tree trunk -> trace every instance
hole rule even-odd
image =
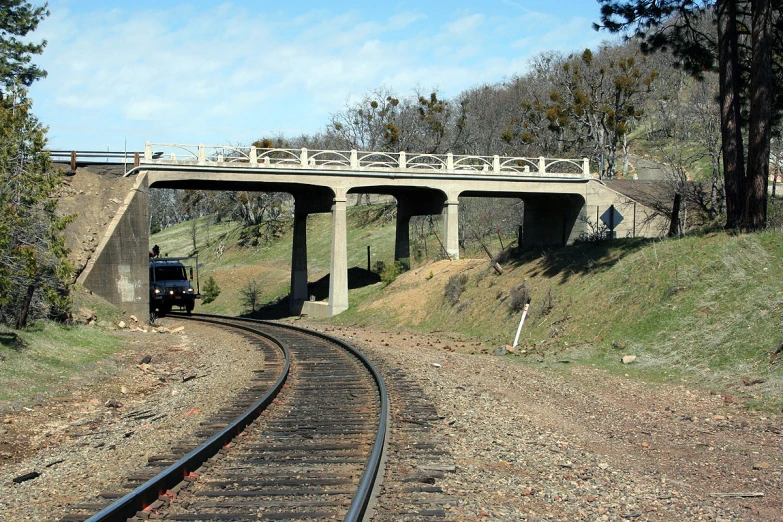
[[[679,219],[681,203],[681,193],[675,193],[671,216],[668,237],[676,237],[679,235],[680,227],[680,221]]]
[[[747,192],[743,228],[750,231],[760,230],[766,227],[767,193],[769,169],[771,130],[772,80],[772,63],[770,37],[770,0],[754,0],[752,4],[752,48],[750,108],[748,142]]]
[[[33,296],[36,288],[35,285],[28,285],[27,292],[23,300],[22,304],[17,320],[16,328],[19,329],[23,328],[27,326],[27,319],[29,315],[29,311]]]
[[[727,217],[726,228],[731,229],[739,228],[742,224],[743,210],[745,203],[745,179],[743,146],[740,119],[740,101],[739,90],[740,72],[738,62],[738,44],[736,12],[736,0],[717,0],[719,70],[721,126],[723,165],[726,196],[726,211]]]

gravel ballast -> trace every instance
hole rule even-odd
[[[458,502],[445,508],[453,520],[779,520],[783,509],[782,481],[783,461],[780,415],[748,411],[739,400],[678,384],[652,385],[601,370],[575,366],[554,371],[514,356],[498,357],[477,353],[484,347],[442,333],[420,334],[399,331],[334,327],[310,321],[309,326],[352,342],[387,370],[404,367],[407,377],[416,380],[438,410],[437,437],[449,440],[449,456],[457,470],[445,473],[438,485]],[[247,377],[263,362],[241,336],[189,322],[181,332],[162,334],[125,331],[129,346],[115,375],[76,383],[26,409],[3,410],[0,428],[0,521],[54,520],[73,503],[83,502],[99,491],[112,490],[151,455],[165,452],[167,445],[186,437],[200,420],[224,403],[227,386]],[[127,414],[144,410],[166,415],[135,421]],[[18,484],[12,479],[33,471],[42,475]],[[148,367],[138,364],[144,355],[152,355]],[[168,318],[165,325],[171,330],[180,324]],[[122,405],[106,406],[111,398]]]

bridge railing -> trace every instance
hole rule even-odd
[[[377,170],[398,172],[427,171],[434,173],[443,172],[455,173],[518,174],[526,176],[591,177],[589,159],[537,158],[498,156],[408,153],[403,151],[393,152],[322,150],[302,148],[269,148],[172,144],[155,144],[148,142],[145,147],[143,164],[186,164],[216,166],[223,164],[242,165],[253,167],[324,169],[363,171]]]

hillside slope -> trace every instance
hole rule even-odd
[[[718,233],[663,240],[621,240],[577,245],[562,249],[542,251],[507,250],[499,257],[502,273],[492,268],[487,258],[423,263],[389,283],[364,284],[350,290],[350,309],[330,321],[337,325],[372,326],[423,331],[449,330],[495,346],[513,344],[525,297],[532,300],[516,354],[520,361],[552,363],[563,360],[602,367],[662,382],[694,381],[724,389],[738,386],[753,402],[783,404],[783,371],[776,351],[781,342],[783,299],[783,235],[772,233],[734,236]],[[240,290],[254,278],[262,289],[261,302],[275,302],[288,293],[291,239],[287,226],[279,237],[269,238],[252,247],[239,246],[241,231],[236,224],[197,225],[202,282],[212,274],[222,290],[215,303],[197,306],[197,311],[241,314]],[[372,209],[356,207],[349,216],[349,265],[360,271],[366,269],[366,246],[371,246],[372,260],[392,261],[394,229],[393,222],[365,219]],[[311,284],[328,274],[330,220],[328,216],[313,216],[308,222],[308,253]],[[156,235],[151,239],[176,256],[192,251],[191,224],[185,223]],[[637,357],[633,365],[623,365],[619,360],[626,355]],[[274,308],[277,314],[288,309],[284,305]]]

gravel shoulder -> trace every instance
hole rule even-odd
[[[161,321],[169,333],[126,330],[118,333],[127,339],[127,348],[117,357],[85,371],[78,382],[67,382],[54,394],[44,397],[27,409],[12,410],[0,403],[0,521],[55,520],[66,513],[69,506],[90,501],[101,492],[118,491],[128,475],[135,471],[142,471],[147,457],[166,452],[172,443],[189,438],[202,422],[228,401],[225,391],[250,385],[253,370],[263,366],[263,355],[240,335],[190,322],[179,323],[171,318]],[[15,484],[13,479],[30,473],[40,473],[35,479]],[[140,364],[149,355],[149,362]]]
[[[441,333],[417,334],[408,332],[337,327],[301,320],[295,322],[346,339],[387,365],[403,366],[410,377],[417,378],[443,418],[437,433],[448,439],[457,472],[448,474],[440,485],[459,502],[448,509],[454,520],[779,520],[783,507],[783,453],[780,416],[747,411],[730,397],[677,385],[651,385],[588,368],[571,368],[558,373],[519,363],[519,359],[482,355],[477,344]],[[126,332],[128,347],[110,374],[97,367],[27,411],[2,411],[0,430],[0,521],[54,519],[73,503],[86,501],[95,493],[116,488],[136,458],[164,451],[169,442],[186,437],[196,424],[224,401],[222,389],[262,363],[241,336],[186,322],[184,330],[169,334]],[[147,410],[164,416],[154,421],[134,419],[127,414]],[[17,485],[11,479],[35,470],[41,476]],[[711,495],[760,493],[764,496],[744,498]],[[138,364],[146,354],[153,358],[147,367]],[[110,398],[123,404],[119,407],[106,406]],[[169,329],[178,324],[167,318]]]
[[[313,327],[355,343],[370,355],[381,353],[384,359],[404,367],[409,375],[421,379],[422,387],[433,398],[443,419],[441,430],[450,440],[458,472],[449,475],[443,489],[461,499],[454,513],[456,520],[494,519],[508,520],[779,520],[783,510],[782,475],[783,455],[780,416],[747,411],[730,397],[677,385],[651,385],[588,368],[574,368],[560,373],[520,364],[518,359],[475,354],[477,345],[442,333],[423,335],[406,332],[325,327],[316,323]],[[760,497],[739,497],[719,495],[763,493]]]

